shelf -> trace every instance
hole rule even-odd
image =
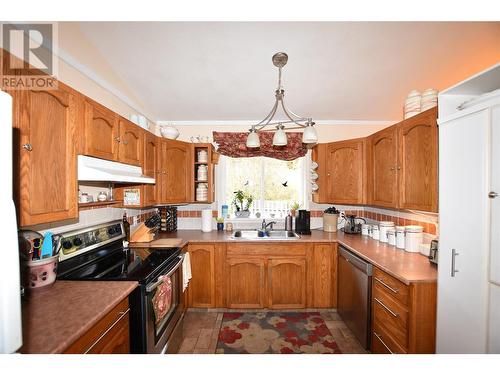
[[[85,208],[96,207],[112,205],[119,204],[123,202],[119,200],[113,200],[111,201],[101,201],[103,202],[97,201],[98,202],[79,203],[78,206],[80,208]]]
[[[195,165],[207,165],[210,163],[208,162],[194,162]]]
[[[208,183],[208,180],[195,180],[195,183]]]

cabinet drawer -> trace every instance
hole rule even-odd
[[[407,346],[407,331],[408,311],[380,287],[376,285],[373,291],[372,307],[373,311],[374,323],[379,325],[390,335],[391,335],[398,344],[406,348]]]
[[[242,243],[240,244],[227,244],[227,257],[255,256],[262,257],[270,257],[274,258],[296,256],[306,256],[306,244],[284,244],[280,243],[266,244]]]
[[[374,324],[372,335],[372,353],[377,354],[404,354],[407,352],[401,346],[397,344],[395,340],[388,334],[385,331],[380,325]]]
[[[406,306],[408,305],[408,286],[403,283],[395,278],[380,270],[374,267],[373,282],[374,286],[380,286],[384,290],[390,295]]]

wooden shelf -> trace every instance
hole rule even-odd
[[[208,162],[194,162],[195,165],[207,165],[210,163]]]
[[[206,180],[195,180],[195,183],[207,183],[210,181]]]
[[[122,201],[118,200],[114,200],[110,201],[102,201],[83,203],[79,203],[78,206],[80,208],[84,208],[95,207],[113,205],[123,203]]]

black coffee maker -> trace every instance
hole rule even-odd
[[[310,211],[304,210],[298,210],[298,215],[295,221],[295,231],[297,234],[306,235],[311,235],[310,224]]]

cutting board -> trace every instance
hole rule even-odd
[[[178,238],[164,238],[166,239],[162,239],[154,240],[150,242],[131,242],[130,246],[135,247],[161,248],[175,247],[179,247],[184,241],[182,239]]]

